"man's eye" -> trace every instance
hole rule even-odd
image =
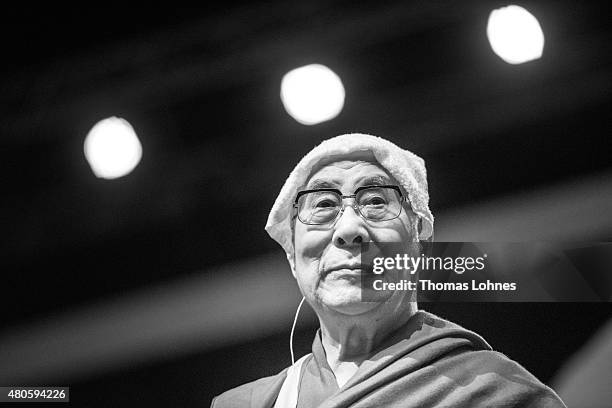
[[[371,196],[373,197],[369,197],[363,201],[363,205],[382,205],[386,204],[386,200],[382,197],[376,196]]]
[[[316,203],[315,207],[320,208],[326,208],[335,207],[336,205],[334,201],[327,199],[326,200],[322,200]]]

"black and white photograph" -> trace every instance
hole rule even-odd
[[[2,221],[5,238],[0,245],[0,407],[423,408],[431,407],[604,408],[612,406],[612,33],[608,1],[532,1],[512,3],[493,1],[273,1],[190,4],[9,4],[2,11],[0,106]]]

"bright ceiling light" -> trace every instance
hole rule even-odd
[[[512,64],[518,64],[540,58],[542,55],[544,44],[544,35],[540,25],[536,18],[529,11],[519,6],[512,5],[498,9],[493,10],[489,16],[487,28],[487,36],[494,52],[502,59],[506,62]]]
[[[327,67],[319,64],[312,64],[292,70],[285,75],[281,82],[281,100],[287,112],[298,122],[305,125],[312,125],[332,119],[340,113],[344,105],[345,89],[338,75]]]
[[[86,137],[84,144],[84,150],[85,156],[95,175],[100,178],[111,179],[121,177],[129,173],[134,169],[141,159],[142,155],[142,147],[138,138],[132,126],[125,119],[114,117],[110,117],[99,122],[92,128]]]

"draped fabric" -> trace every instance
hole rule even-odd
[[[318,333],[313,344],[313,357],[303,363],[298,398],[298,406],[328,408],[403,407],[566,407],[553,390],[543,384],[521,366],[500,353],[494,351],[479,335],[427,312],[419,311],[405,325],[390,336],[341,388],[334,389],[330,379],[335,380],[327,365]],[[214,399],[211,407],[218,408],[232,407],[267,408],[272,407],[286,376],[286,369],[275,376],[267,377],[231,390]]]
[[[327,362],[326,355],[320,337],[320,331],[318,331],[313,342],[311,358],[306,362],[302,368],[302,377],[300,383],[297,408],[305,408],[316,407],[336,393],[339,388],[335,376]]]

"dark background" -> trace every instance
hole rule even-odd
[[[207,406],[214,395],[249,380],[276,373],[289,364],[288,335],[298,298],[281,249],[263,230],[267,214],[287,175],[302,155],[326,137],[354,131],[377,134],[417,153],[426,160],[437,240],[513,241],[552,240],[608,241],[612,235],[612,169],[609,142],[612,81],[610,47],[609,5],[604,2],[545,1],[518,3],[538,17],[546,38],[543,58],[520,65],[508,65],[492,53],[485,34],[489,11],[506,4],[493,1],[439,2],[274,1],[261,3],[235,2],[196,7],[43,6],[14,6],[3,10],[1,29],[0,130],[1,217],[4,234],[0,249],[3,278],[0,287],[0,378],[9,385],[70,385],[73,406]],[[612,314],[610,303],[529,304],[429,304],[423,307],[482,334],[493,345],[549,384],[562,365]],[[290,69],[311,63],[325,64],[340,76],[348,93],[344,109],[336,119],[314,126],[302,126],[285,113],[279,97],[280,78]],[[143,145],[143,160],[130,175],[114,180],[97,179],[83,156],[83,139],[95,122],[115,114],[131,122]],[[227,275],[254,278],[238,288],[259,287],[256,297],[215,307],[231,294],[219,291]],[[307,311],[297,328],[296,355],[308,352],[316,322]],[[278,287],[256,285],[263,268],[271,282],[286,280]]]

